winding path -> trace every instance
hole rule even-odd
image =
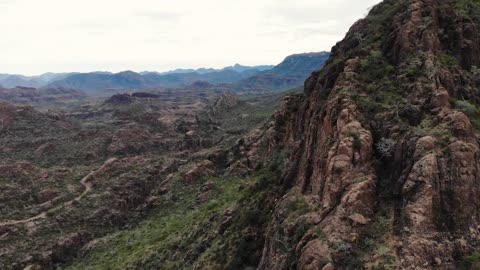
[[[75,202],[80,201],[84,196],[90,192],[93,186],[93,178],[95,174],[116,161],[117,161],[117,158],[111,158],[104,162],[102,166],[95,170],[90,172],[89,174],[82,178],[80,182],[84,188],[84,191],[80,195],[69,201],[68,201],[44,211],[37,215],[27,219],[17,220],[8,220],[0,222],[0,227],[5,226],[9,226],[27,223],[30,222],[46,218],[49,214],[71,205]]]

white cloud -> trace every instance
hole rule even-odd
[[[0,26],[2,30],[0,45],[0,72],[34,74],[45,72],[106,70],[115,71],[130,69],[137,70],[165,70],[181,67],[220,67],[238,62],[249,65],[278,63],[287,55],[300,52],[328,50],[343,37],[351,24],[366,14],[367,9],[380,0],[211,0],[138,0],[134,1],[128,0],[0,0]]]

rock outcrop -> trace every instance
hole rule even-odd
[[[185,173],[185,180],[187,183],[191,183],[197,180],[202,177],[214,175],[215,171],[214,170],[214,165],[211,161],[207,160],[205,160],[193,165],[193,167],[189,171]]]
[[[474,1],[420,0],[387,0],[373,8],[368,17],[354,24],[345,38],[334,47],[325,68],[313,74],[305,83],[305,94],[285,98],[283,109],[275,115],[275,122],[266,133],[265,139],[270,150],[290,147],[290,160],[283,179],[283,185],[290,190],[277,204],[270,226],[259,269],[358,269],[380,267],[391,269],[457,269],[462,266],[464,257],[480,249],[480,181],[479,144],[476,136],[479,98],[476,81],[480,59],[478,34],[480,5]],[[298,201],[302,202],[302,212],[294,208]]]

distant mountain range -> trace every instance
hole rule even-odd
[[[102,90],[106,88],[158,87],[160,86],[169,87],[173,87],[190,84],[197,80],[204,80],[213,83],[224,83],[234,81],[251,76],[257,73],[274,68],[274,65],[250,66],[245,66],[238,64],[220,69],[207,68],[191,69],[178,69],[166,72],[152,72],[146,71],[138,73],[128,71],[117,73],[99,71],[87,73],[47,73],[37,76],[27,76],[16,74],[0,74],[0,85],[6,88],[25,87],[41,88],[44,87],[61,87],[74,88],[82,90]],[[164,75],[170,75],[163,78],[158,78]],[[140,76],[134,75],[139,74]]]
[[[315,70],[321,68],[328,57],[328,51],[318,53],[308,53],[292,55],[286,58],[283,62],[276,66],[263,65],[259,66],[245,66],[238,64],[220,69],[205,68],[195,69],[179,69],[162,73],[156,72],[140,72],[126,71],[118,73],[102,72],[80,73],[48,73],[38,76],[31,77],[20,75],[0,74],[0,85],[6,88],[24,87],[41,88],[57,88],[82,90],[88,92],[94,92],[113,89],[122,90],[186,87],[200,81],[213,85],[227,85],[235,89],[260,90],[276,90],[289,88],[303,84],[304,80]]]
[[[150,72],[146,71],[144,72],[140,72],[142,75],[150,73],[155,73],[159,75],[173,74],[194,73],[198,73],[202,74],[215,72],[228,70],[232,70],[238,72],[242,72],[252,70],[263,71],[272,69],[276,66],[272,65],[248,66],[244,66],[237,63],[236,65],[226,67],[222,69],[205,68],[193,69],[177,69],[170,71],[164,72],[158,73],[160,72]]]
[[[45,86],[51,82],[56,80],[60,80],[72,75],[76,73],[47,73],[37,76],[27,76],[15,74],[0,74],[0,85],[7,88],[13,88],[18,86],[23,87],[30,87],[39,88]]]
[[[248,78],[262,72],[256,69],[250,69],[240,72],[230,69],[223,69],[218,71],[203,73],[196,72],[182,73],[173,73],[161,74],[156,72],[138,73],[131,71],[126,71],[114,74],[85,73],[75,74],[48,84],[47,87],[61,87],[78,89],[86,91],[99,91],[107,89],[143,89],[165,87],[171,88],[187,86],[197,81],[205,81],[211,84],[219,84],[232,83],[242,79]]]

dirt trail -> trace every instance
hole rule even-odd
[[[106,161],[102,166],[95,170],[91,172],[83,178],[82,178],[80,182],[84,188],[84,191],[80,195],[69,201],[68,201],[44,211],[37,215],[27,219],[17,220],[9,220],[0,222],[0,227],[4,226],[8,226],[22,224],[42,219],[46,218],[48,215],[48,213],[52,213],[72,204],[76,201],[80,201],[84,196],[90,192],[93,186],[93,178],[96,173],[103,170],[103,169],[118,160],[115,158],[111,158]]]

